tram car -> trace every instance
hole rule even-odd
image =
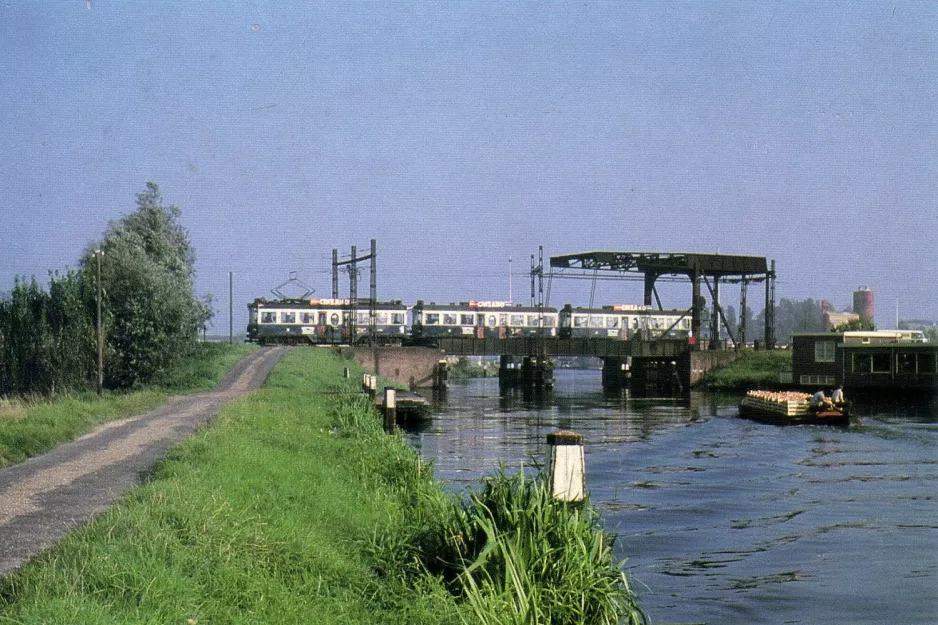
[[[370,340],[372,327],[370,300],[358,300],[353,307],[350,299],[292,299],[270,300],[260,298],[249,304],[249,320],[246,340],[264,345],[279,344],[293,345],[302,344],[354,344]],[[377,302],[375,308],[375,335],[378,342],[387,344],[401,343],[408,334],[408,307],[399,301],[387,302]]]
[[[577,307],[567,304],[559,312],[559,330],[558,335],[562,338],[612,338],[621,340],[640,339],[648,340],[661,337],[679,339],[687,339],[691,329],[691,319],[687,311],[675,310],[654,310],[646,306],[619,304],[597,308]]]
[[[521,306],[499,301],[473,301],[445,304],[425,303],[421,299],[412,309],[412,336],[415,341],[430,341],[443,337],[501,338],[528,337],[553,337],[557,335],[558,313],[556,308],[548,307]]]

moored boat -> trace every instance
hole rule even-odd
[[[849,424],[849,417],[846,407],[840,408],[827,407],[815,408],[810,405],[811,394],[789,391],[761,391],[757,390],[748,392],[739,405],[739,416],[775,425],[795,425],[799,424],[822,425],[835,425],[840,426]]]

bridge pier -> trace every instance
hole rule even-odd
[[[603,363],[602,376],[602,385],[604,390],[609,391],[617,391],[627,387],[629,383],[631,375],[631,367],[630,358],[610,358],[601,359]]]
[[[511,388],[515,387],[541,389],[553,387],[553,361],[548,357],[522,356],[520,364],[515,357],[510,355],[500,355],[499,378],[500,387]]]
[[[679,396],[689,392],[691,375],[690,362],[690,356],[686,355],[667,357],[633,357],[631,369],[632,376],[630,386],[633,396],[645,397],[664,396]]]

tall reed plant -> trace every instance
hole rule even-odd
[[[602,529],[598,515],[589,504],[569,504],[552,498],[548,485],[540,477],[528,478],[523,469],[510,476],[502,466],[496,474],[485,479],[480,492],[470,494],[468,501],[455,507],[434,542],[440,547],[430,567],[452,580],[451,586],[465,596],[475,619],[484,625],[530,625],[544,623],[558,625],[646,623],[647,619],[630,587],[628,580],[612,553],[613,538]]]

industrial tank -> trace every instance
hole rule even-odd
[[[874,294],[872,289],[864,286],[857,289],[853,294],[853,311],[858,314],[861,320],[872,323],[874,319]]]

